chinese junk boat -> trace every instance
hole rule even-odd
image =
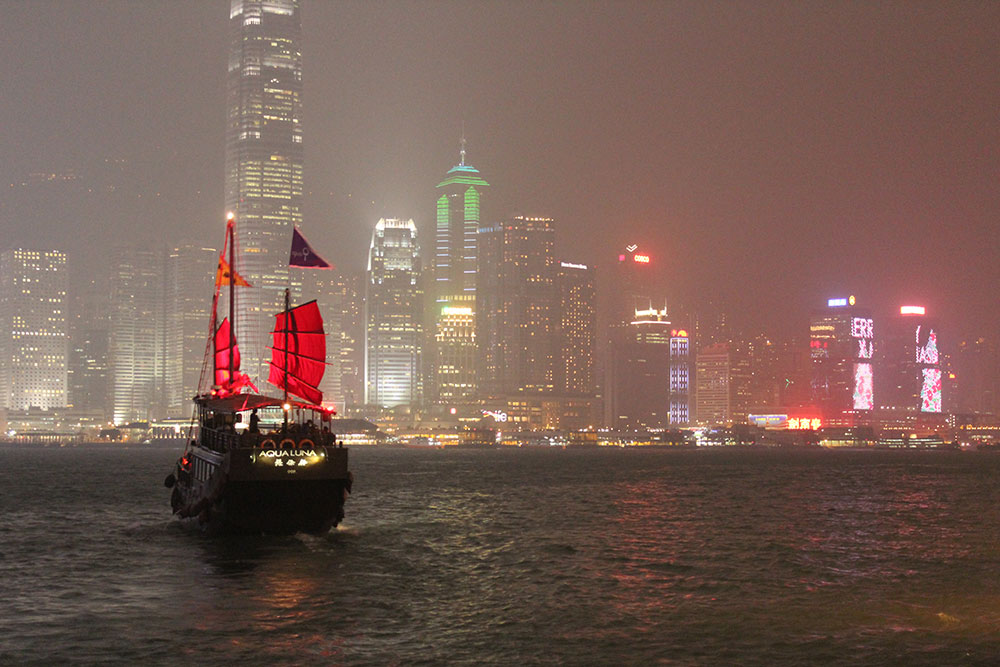
[[[171,489],[172,511],[181,518],[194,520],[213,533],[256,534],[326,533],[343,518],[343,504],[351,488],[352,475],[348,470],[348,450],[337,444],[328,424],[334,410],[322,407],[322,394],[318,388],[325,369],[326,344],[322,318],[315,300],[291,309],[286,289],[284,312],[277,313],[273,330],[268,382],[283,390],[283,397],[275,398],[260,394],[247,375],[240,371],[240,355],[232,323],[235,286],[250,286],[235,272],[233,217],[227,225],[228,264],[225,260],[225,246],[220,257],[212,313],[212,344],[209,348],[214,367],[213,386],[194,398],[196,410],[192,431],[197,431],[164,484]],[[221,285],[229,285],[229,316],[217,325],[217,306]],[[289,394],[303,400],[290,400]]]

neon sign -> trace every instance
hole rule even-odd
[[[848,302],[846,298],[836,298],[832,299],[828,299],[828,307],[846,307]]]
[[[633,257],[633,261],[637,263],[641,263],[646,264],[650,262],[650,258],[648,255],[636,254]]]
[[[506,412],[500,411],[493,411],[483,410],[483,415],[491,417],[497,422],[508,422],[508,416]]]
[[[821,428],[822,423],[820,418],[788,418],[787,423],[787,428],[790,430],[816,430]]]
[[[631,253],[635,252],[638,248],[638,244],[631,244],[625,247],[627,252]]]
[[[851,334],[853,338],[869,339],[873,338],[873,320],[868,318],[860,318],[856,317],[852,319],[851,330]]]
[[[325,457],[325,453],[311,449],[307,450],[303,449],[285,450],[267,449],[251,455],[251,462],[254,462],[275,467],[292,468],[305,467],[319,462]]]
[[[926,309],[922,306],[900,306],[900,315],[925,315]]]

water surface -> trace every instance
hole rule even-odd
[[[238,661],[295,664],[525,663],[604,664],[781,664],[832,663],[991,664],[1000,654],[1000,455],[953,452],[570,450],[351,450],[356,481],[341,528],[325,537],[212,539],[171,519],[163,480],[178,452],[144,448],[2,449],[0,457],[0,661],[234,664]]]

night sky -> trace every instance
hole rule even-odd
[[[372,228],[379,216],[414,218],[429,253],[435,184],[456,161],[463,120],[471,162],[493,186],[484,216],[488,221],[519,213],[557,218],[557,252],[568,261],[605,264],[630,241],[648,250],[671,285],[670,299],[695,307],[710,298],[746,327],[805,332],[807,312],[830,297],[851,294],[886,316],[902,302],[923,304],[942,320],[945,338],[997,332],[1000,269],[1000,2],[385,2],[302,1],[307,200],[303,230],[317,250],[345,269],[362,269]],[[119,241],[221,244],[223,222],[224,95],[229,1],[1,0],[0,245],[46,245],[69,251],[86,267],[106,261],[108,245]],[[21,186],[38,171],[79,176],[73,180]]]

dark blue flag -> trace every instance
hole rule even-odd
[[[331,269],[334,267],[317,254],[311,247],[296,226],[293,230],[293,235],[289,262],[289,266],[308,268]]]

